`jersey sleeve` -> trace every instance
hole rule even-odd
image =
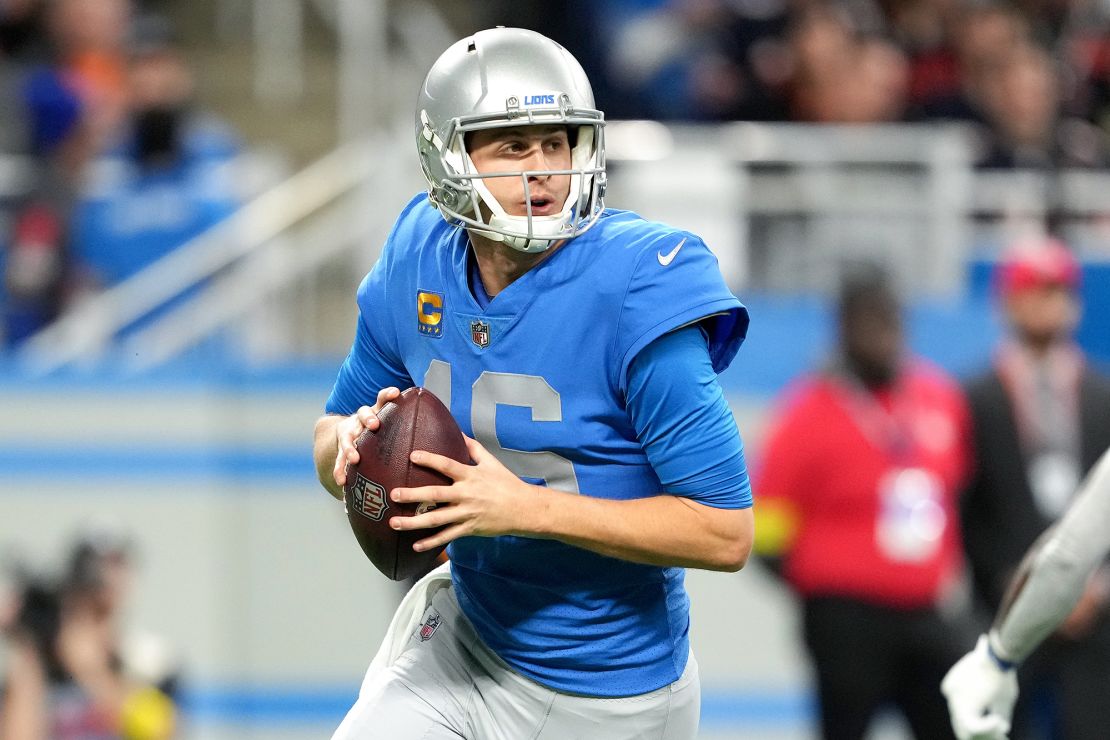
[[[359,286],[357,297],[359,316],[354,340],[350,352],[340,368],[335,384],[325,406],[326,413],[348,415],[355,412],[361,405],[373,405],[380,389],[391,386],[405,389],[414,385],[401,359],[397,346],[397,337],[391,309],[393,305],[387,291],[389,284],[398,279],[393,266],[393,243],[410,210],[418,206],[426,196],[418,196],[405,208],[391,232],[381,256]]]
[[[657,338],[635,356],[629,371],[627,405],[632,423],[648,459],[667,493],[687,497],[710,506],[732,509],[746,508],[752,506],[752,495],[741,438],[711,362],[705,331],[695,326],[688,326]]]
[[[1058,626],[1062,623],[1080,599],[1092,574],[1110,552],[1110,527],[1105,526],[1110,519],[1110,451],[1106,451],[1081,486],[1074,502],[1040,547],[1031,551],[1031,560],[1022,566],[1031,568],[1026,581],[1015,581],[1016,597],[1009,608],[996,622],[995,636],[1007,659],[1019,661],[1024,659]]]
[[[625,392],[629,365],[639,352],[657,338],[680,327],[697,322],[705,329],[712,369],[719,373],[729,365],[746,336],[749,320],[747,310],[726,286],[715,257],[701,239],[688,233],[671,231],[666,237],[656,240],[640,254],[631,276],[618,320],[616,356],[617,387]]]

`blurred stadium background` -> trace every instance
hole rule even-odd
[[[51,569],[82,524],[109,517],[133,534],[140,566],[129,620],[163,635],[179,654],[184,668],[184,738],[325,738],[350,703],[400,593],[366,564],[338,507],[316,485],[310,457],[310,432],[353,332],[355,286],[372,264],[398,208],[422,186],[412,145],[411,109],[419,80],[440,51],[466,32],[492,25],[520,25],[546,32],[580,56],[608,115],[609,203],[703,234],[753,318],[750,340],[723,379],[751,455],[757,455],[766,405],[790,378],[820,360],[830,340],[829,298],[845,261],[872,257],[890,266],[908,300],[911,345],[960,377],[984,365],[1000,328],[990,306],[989,269],[1005,244],[1049,227],[1069,241],[1084,263],[1086,314],[1079,338],[1093,359],[1110,362],[1110,175],[1105,172],[1110,80],[1108,6],[1080,1],[1004,5],[1024,39],[1050,51],[1050,80],[1032,84],[1030,105],[1049,104],[1053,139],[1040,154],[998,157],[1002,118],[1023,116],[1022,109],[949,114],[929,106],[972,87],[969,57],[994,41],[957,38],[964,6],[959,0],[896,0],[828,5],[767,0],[568,0],[564,2],[325,0],[165,0],[133,4],[168,18],[196,80],[195,100],[242,140],[222,175],[234,186],[235,213],[121,280],[66,294],[60,317],[7,342],[0,360],[0,556]],[[705,689],[703,735],[710,740],[812,738],[813,705],[792,597],[756,563],[737,576],[690,572],[694,633]],[[6,97],[0,167],[0,253],[14,254],[14,225],[42,162],[13,131],[28,118]],[[881,44],[822,91],[806,88],[806,55],[842,42]],[[5,90],[27,71],[14,53],[1,58]],[[903,737],[894,719],[875,730],[875,737]],[[37,4],[8,0],[0,14]],[[1026,94],[1016,81],[1010,102]]]

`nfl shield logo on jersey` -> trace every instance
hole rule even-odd
[[[421,641],[426,641],[430,639],[441,623],[442,619],[441,615],[437,612],[431,611],[424,622],[420,625],[418,634]]]
[[[489,323],[479,320],[475,320],[470,323],[471,337],[473,342],[479,347],[483,349],[489,346],[490,340],[490,327]]]
[[[364,477],[361,473],[356,473],[356,479],[351,489],[352,495],[352,505],[357,513],[375,521],[381,520],[388,506],[384,487]]]

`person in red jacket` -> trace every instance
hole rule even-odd
[[[875,713],[887,705],[899,706],[917,738],[932,740],[953,737],[938,682],[950,665],[974,643],[974,628],[957,603],[963,565],[956,501],[968,471],[966,406],[957,385],[938,369],[905,351],[899,301],[886,274],[871,266],[850,273],[842,285],[839,306],[839,343],[828,366],[794,383],[779,404],[757,465],[757,550],[775,559],[782,575],[801,598],[804,611],[804,637],[815,667],[823,735],[828,740],[857,740],[864,737]]]

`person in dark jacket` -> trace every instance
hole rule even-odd
[[[968,383],[967,394],[972,418],[975,470],[961,503],[965,543],[977,599],[993,612],[999,608],[1012,575],[1035,540],[1064,513],[1080,481],[1110,443],[1110,380],[1090,366],[1072,337],[1082,312],[1079,298],[1080,266],[1068,248],[1059,241],[1048,239],[1014,246],[999,264],[995,276],[996,293],[1009,330],[989,371]],[[1071,615],[1023,670],[1021,698],[1015,711],[1013,739],[1047,737],[1067,739],[1105,738],[1110,722],[1110,702],[1106,702],[1105,681],[1110,672],[1110,623],[1107,619],[1107,603],[1110,596],[1110,569],[1103,567],[1096,571]]]

